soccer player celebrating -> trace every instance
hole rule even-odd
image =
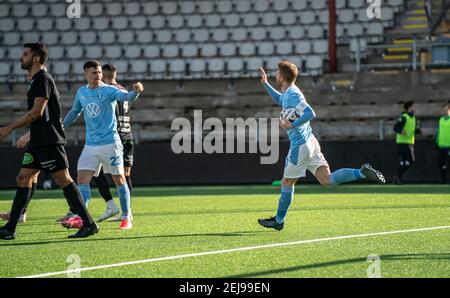
[[[78,162],[78,184],[87,207],[91,196],[89,183],[94,175],[98,175],[100,168],[103,168],[104,172],[112,175],[113,180],[117,187],[122,211],[122,219],[119,229],[128,229],[132,228],[130,203],[130,192],[124,175],[123,148],[117,129],[117,122],[115,113],[117,101],[134,101],[144,89],[142,84],[138,82],[133,85],[134,91],[128,92],[106,84],[102,82],[102,69],[99,62],[94,60],[90,60],[85,63],[83,67],[85,76],[88,84],[79,88],[77,92],[73,106],[64,119],[64,127],[69,127],[79,116],[83,112],[86,129],[86,143]],[[68,220],[74,220],[74,218]]]
[[[132,192],[131,169],[133,162],[133,157],[134,147],[132,131],[131,131],[129,102],[125,101],[118,101],[116,109],[117,127],[118,133],[123,146],[124,173],[130,193]],[[110,191],[109,186],[102,170],[101,170],[98,177],[94,176],[94,180],[98,187],[100,193],[105,200],[107,207],[106,211],[99,217],[99,221],[103,221],[119,213],[119,209],[115,204]],[[112,64],[106,64],[102,66],[103,77],[103,81],[108,84],[118,88],[125,91],[124,87],[117,83],[117,67]]]
[[[48,56],[48,49],[46,45],[41,43],[29,43],[24,45],[24,50],[20,58],[22,69],[27,70],[28,79],[32,79],[27,92],[28,102],[28,112],[20,118],[6,126],[0,128],[0,139],[5,137],[15,129],[30,125],[30,141],[22,162],[22,167],[17,178],[17,188],[8,223],[0,229],[0,239],[9,240],[15,239],[15,233],[18,221],[31,196],[32,185],[40,171],[50,172],[58,187],[61,187],[69,205],[81,217],[84,227],[68,238],[83,238],[97,233],[99,229],[85,207],[80,191],[71,178],[68,169],[68,162],[64,147],[66,141],[61,119],[61,111],[59,93],[52,77],[46,70],[45,66]]]
[[[287,156],[281,188],[281,194],[279,201],[278,209],[275,217],[264,219],[259,219],[258,223],[264,227],[279,230],[283,229],[287,212],[293,200],[294,194],[294,186],[298,179],[306,176],[306,170],[310,171],[323,186],[338,185],[342,183],[350,182],[360,180],[364,178],[381,183],[385,183],[385,179],[381,173],[373,169],[370,165],[366,164],[359,169],[350,169],[346,168],[330,173],[330,168],[321,151],[320,145],[312,132],[310,121],[314,119],[316,115],[314,111],[306,101],[305,96],[295,84],[298,74],[298,70],[294,63],[286,61],[281,61],[278,65],[278,70],[276,74],[276,83],[282,93],[279,92],[268,83],[267,76],[264,70],[260,67],[261,78],[261,82],[275,102],[283,108],[280,119],[280,126],[287,131],[290,143],[290,149]]]

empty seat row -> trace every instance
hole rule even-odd
[[[151,17],[140,16],[136,17],[118,16],[120,17],[107,17],[103,16],[94,18],[86,17],[78,19],[72,19],[64,17],[58,18],[43,18],[39,19],[27,18],[21,18],[17,19],[4,17],[0,21],[0,31],[9,32],[15,30],[25,32],[32,30],[45,31],[69,31],[102,30],[113,29],[117,30],[134,29],[138,30],[147,29],[153,29],[158,30],[168,28],[176,29],[187,28],[197,29],[206,27],[208,28],[239,27],[272,26],[282,25],[286,26],[299,25],[310,25],[318,23],[328,24],[329,20],[329,12],[325,10],[315,12],[311,11],[297,12],[269,13],[260,14],[252,13],[242,15],[234,14],[230,14],[223,16],[216,14],[212,14],[205,16],[196,14],[183,16],[179,15],[166,17],[159,15]],[[368,18],[366,9],[342,9],[338,15],[338,23],[365,22],[378,22]],[[392,8],[388,7],[383,7],[381,11],[381,21],[386,22],[393,21],[394,17],[394,12]]]
[[[115,63],[120,74],[139,74],[147,76],[157,75],[168,76],[188,76],[193,75],[200,78],[206,77],[210,74],[216,74],[220,76],[230,74],[234,74],[238,76],[249,74],[257,75],[258,69],[262,66],[271,71],[276,71],[278,61],[286,58],[297,64],[299,68],[305,73],[319,74],[323,66],[323,58],[319,56],[294,56],[290,57],[282,56],[273,56],[269,58],[251,57],[247,59],[237,58],[223,59],[219,58],[207,59],[194,59],[189,61],[182,59],[158,59],[148,60],[144,59],[105,61]],[[57,77],[61,76],[82,75],[83,73],[82,67],[83,61],[76,60],[72,61],[64,60],[50,61],[48,67],[50,72]],[[4,62],[0,62],[0,77],[17,76],[24,76],[25,74],[18,64]]]
[[[32,31],[19,33],[15,32],[0,33],[0,41],[7,46],[14,46],[29,42],[43,41],[50,46],[60,44],[68,46],[78,44],[88,45],[103,44],[159,44],[184,43],[193,41],[198,43],[211,42],[221,43],[224,42],[242,42],[248,40],[258,42],[267,40],[275,42],[284,40],[313,39],[320,39],[327,38],[328,34],[328,26],[324,25],[312,25],[307,27],[303,26],[294,26],[288,27],[274,26],[269,28],[265,27],[256,27],[249,29],[238,28],[236,29],[224,29],[222,28],[214,30],[203,29],[193,30],[186,29],[176,30],[127,30],[119,31],[107,30],[100,32],[87,30],[83,32],[51,32],[43,33]],[[365,35],[382,35],[384,31],[383,25],[379,23],[367,23],[363,24],[341,24],[337,25],[337,38],[349,36],[351,37]]]
[[[276,12],[291,11],[322,10],[327,9],[327,0],[321,0],[237,0],[233,1],[229,0],[223,0],[219,1],[163,1],[159,2],[153,1],[148,1],[136,2],[138,1],[123,2],[115,1],[111,3],[103,3],[99,1],[82,5],[80,13],[83,15],[96,17],[105,15],[112,16],[118,16],[122,15],[135,16],[139,14],[150,15],[172,15],[181,14],[185,15],[198,13],[205,15],[215,13],[227,14],[232,13],[265,12],[272,11]],[[56,17],[62,17],[66,15],[68,3],[42,3],[43,1],[34,1],[38,3],[27,3],[22,2],[10,4],[6,3],[0,3],[0,16],[4,17],[9,15],[15,17],[24,17],[28,16],[41,17],[49,16]],[[337,0],[337,9],[352,8],[367,8],[368,5],[365,0]],[[398,7],[402,5],[401,1],[391,0],[387,2],[394,7]]]

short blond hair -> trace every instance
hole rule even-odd
[[[286,60],[285,60],[278,62],[278,70],[281,76],[290,84],[294,83],[296,81],[298,74],[298,70],[297,66],[293,63]]]

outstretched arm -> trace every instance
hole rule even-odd
[[[72,123],[76,121],[76,120],[80,115],[83,109],[81,104],[79,100],[78,93],[77,94],[75,98],[74,104],[73,106],[66,116],[65,115],[63,126],[64,124],[64,128],[68,128]]]
[[[275,102],[279,105],[281,105],[280,99],[281,93],[279,92],[269,84],[267,79],[267,75],[262,67],[260,69],[261,78],[261,82],[269,94]]]
[[[140,93],[144,90],[142,83],[138,82],[133,85],[134,89],[133,91],[128,92],[124,90],[117,89],[114,93],[113,98],[118,101],[134,101],[138,98]]]

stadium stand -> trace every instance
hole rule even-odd
[[[241,62],[253,58],[262,59],[265,66],[273,56],[279,60],[299,56],[302,75],[317,75],[322,73],[328,54],[328,13],[326,0],[277,0],[157,1],[84,1],[80,19],[70,19],[65,16],[66,5],[50,0],[42,1],[38,4],[29,0],[20,2],[10,1],[2,3],[0,9],[4,15],[0,21],[0,37],[7,59],[3,60],[0,81],[21,80],[8,70],[17,62],[16,49],[26,42],[42,40],[50,45],[60,47],[55,56],[51,56],[51,65],[62,66],[58,71],[58,79],[80,79],[72,66],[88,58],[129,59],[128,75],[141,79],[162,79],[257,76],[257,68]],[[362,0],[337,0],[338,16],[337,35],[339,44],[348,44],[351,37],[366,36],[373,42],[382,42],[384,30],[393,26],[396,13],[403,11],[405,1],[389,0],[383,7],[383,19],[367,19],[367,4]],[[155,69],[153,62],[146,58],[161,60]],[[194,66],[195,72],[189,71]],[[205,66],[199,68],[199,63]]]

